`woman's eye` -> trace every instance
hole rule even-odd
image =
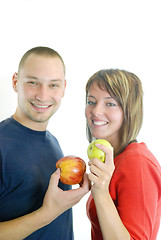
[[[115,105],[117,104],[110,102],[105,105],[109,106],[117,106]]]
[[[92,105],[96,103],[93,101],[87,101],[87,102],[88,105]]]

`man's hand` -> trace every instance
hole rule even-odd
[[[90,187],[90,183],[89,183],[87,174],[85,172],[84,177],[82,183],[81,183],[79,188],[71,190],[64,191],[58,187],[58,185],[60,177],[60,169],[57,169],[51,176],[49,184],[49,186],[45,195],[43,204],[42,208],[46,211],[47,216],[50,220],[48,221],[52,221],[54,216],[55,219],[55,213],[57,216],[59,215],[79,202],[84,195],[89,192]]]
[[[25,238],[37,230],[45,226],[55,219],[61,214],[68,209],[80,201],[80,200],[89,190],[89,183],[88,178],[86,173],[82,183],[78,189],[64,191],[58,187],[58,184],[60,176],[60,171],[58,168],[57,171],[52,174],[47,191],[45,195],[42,207],[35,211],[31,213],[15,219],[8,221],[0,223],[0,240],[10,240],[8,239],[17,240],[21,240]]]

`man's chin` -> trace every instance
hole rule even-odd
[[[48,116],[46,116],[40,115],[35,117],[33,116],[28,116],[30,120],[36,123],[44,123],[48,122],[51,117],[53,114],[52,114]]]
[[[43,123],[41,124],[46,123],[48,123],[49,120],[56,111],[57,109],[52,110],[54,111],[46,112],[47,113],[38,112],[36,113],[26,112],[26,114],[25,114],[27,118],[31,120],[32,122],[39,123]]]

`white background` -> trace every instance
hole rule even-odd
[[[0,64],[1,68],[0,73],[0,121],[11,115],[16,110],[17,98],[16,93],[13,92],[11,81],[13,73],[17,70],[19,61],[23,54],[30,48],[41,45],[51,47],[58,51],[62,56],[65,62],[67,70],[66,78],[67,80],[67,89],[61,107],[56,114],[50,121],[48,129],[58,138],[65,155],[73,154],[83,158],[88,163],[86,151],[88,144],[86,137],[86,123],[84,115],[85,99],[85,84],[89,77],[95,72],[103,68],[119,68],[134,72],[142,81],[144,90],[144,122],[138,140],[146,142],[148,146],[161,164],[161,148],[160,146],[161,122],[161,27],[160,0],[137,0],[133,1],[129,0],[101,0],[97,1],[91,0],[26,0],[6,0],[0,2]],[[90,239],[90,224],[86,214],[85,206],[88,196],[87,194],[74,209],[74,231],[76,240]],[[157,239],[161,239],[161,229]]]

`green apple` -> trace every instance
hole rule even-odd
[[[93,141],[92,141],[88,147],[87,152],[88,157],[89,159],[96,158],[97,158],[103,162],[105,162],[105,154],[102,150],[95,146],[97,145],[94,144],[101,144],[107,147],[112,150],[112,146],[111,145],[107,140],[103,139],[97,139]]]

